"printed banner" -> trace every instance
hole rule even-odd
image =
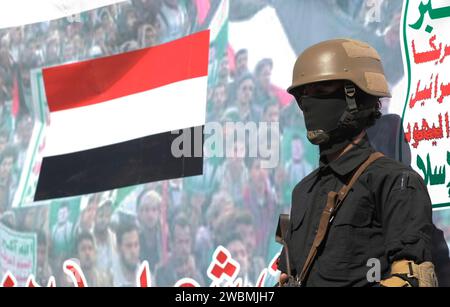
[[[450,125],[449,121],[450,105],[450,42],[448,38],[448,30],[450,26],[450,2],[434,0],[435,1],[407,0],[403,12],[403,52],[405,72],[407,76],[408,84],[403,115],[403,122],[404,136],[409,145],[411,152],[411,165],[423,178],[428,189],[434,207],[450,206]],[[408,154],[402,151],[403,155]]]
[[[0,275],[3,279],[9,271],[14,276],[18,284],[22,286],[26,284],[28,277],[36,274],[37,250],[37,237],[35,233],[27,233],[14,231],[5,226],[0,223]]]

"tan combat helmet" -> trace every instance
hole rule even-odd
[[[306,49],[298,58],[294,67],[292,84],[287,91],[293,95],[294,89],[310,83],[334,80],[348,80],[352,82],[363,91],[369,94],[380,97],[391,97],[379,54],[375,49],[366,43],[357,40],[349,39],[334,39],[321,42]]]

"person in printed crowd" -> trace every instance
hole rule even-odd
[[[52,251],[53,263],[57,268],[61,267],[62,263],[69,257],[72,251],[73,245],[74,226],[70,218],[71,212],[70,203],[65,201],[60,203],[57,211],[56,222],[53,226],[51,230],[52,247]],[[54,204],[58,206],[58,203]]]
[[[18,154],[18,150],[15,146],[9,145],[0,153],[0,184],[3,184],[7,186],[9,190],[9,194],[10,198],[7,203],[11,202],[15,191],[18,184],[18,170],[16,169],[16,165]]]
[[[135,223],[129,222],[119,224],[116,235],[117,241],[118,256],[114,260],[112,269],[113,283],[114,287],[137,287],[137,276],[139,267],[141,263],[139,256],[140,256],[139,230]]]
[[[244,75],[249,73],[248,62],[249,58],[248,51],[247,49],[241,49],[236,52],[234,59],[235,61],[235,70],[233,76],[234,80],[238,80],[240,78]]]
[[[94,236],[97,249],[97,266],[101,269],[105,271],[111,271],[114,260],[117,258],[118,251],[117,253],[116,235],[111,228],[112,204],[112,200],[104,200],[99,203],[95,216]]]
[[[232,80],[231,76],[229,59],[228,58],[228,53],[220,59],[219,64],[218,75],[218,79],[217,84],[222,84],[227,86],[227,91],[229,91]]]
[[[220,244],[220,236],[222,232],[221,223],[221,219],[222,219],[232,213],[236,208],[232,198],[227,192],[221,191],[213,195],[211,201],[207,204],[207,208],[204,216],[205,224],[204,226],[199,228],[196,234],[193,248],[198,262],[199,272],[202,273],[205,280],[207,279],[206,271],[210,264],[212,255],[215,249]]]
[[[291,142],[291,154],[289,159],[285,165],[285,172],[286,170],[288,184],[291,189],[294,188],[298,181],[307,176],[313,169],[312,165],[305,159],[305,151],[303,141],[299,134],[293,134]]]
[[[219,83],[211,90],[210,101],[208,102],[209,110],[207,113],[207,122],[216,121],[220,120],[227,107],[228,92],[227,91],[227,85]]]
[[[249,175],[247,166],[245,162],[246,148],[243,140],[237,139],[230,148],[230,152],[227,152],[227,158],[217,169],[214,180],[219,188],[220,191],[224,191],[233,198],[233,202],[238,206],[242,206],[245,186],[248,184]]]
[[[162,257],[162,236],[161,213],[162,199],[158,192],[154,190],[144,189],[138,197],[136,207],[136,214],[139,224],[140,257],[142,261],[146,260],[149,264],[150,271],[154,272],[157,264],[159,263]]]
[[[157,286],[173,286],[179,280],[183,278],[192,278],[201,285],[205,285],[202,276],[199,272],[193,252],[193,234],[190,223],[184,214],[180,213],[175,218],[171,233],[171,253],[168,262],[157,268],[155,280]]]
[[[93,233],[94,229],[96,212],[97,210],[100,194],[92,194],[94,195],[85,196],[81,198],[80,205],[80,216],[75,227],[75,234],[77,235],[83,232],[88,232]]]
[[[237,79],[235,88],[234,89],[234,100],[231,101],[231,106],[236,106],[238,113],[238,121],[243,122],[255,122],[261,119],[262,108],[259,105],[255,104],[254,98],[255,88],[254,80],[252,74],[246,74]]]
[[[9,199],[8,192],[8,188],[6,184],[0,182],[0,218],[4,212],[7,211],[8,205],[8,197]]]
[[[183,0],[182,2],[175,0],[162,0],[160,11],[158,17],[160,24],[160,30],[162,34],[167,41],[171,41],[181,37],[189,33],[191,26],[191,21],[188,14],[189,6],[190,5],[189,1],[184,2]]]
[[[267,170],[261,167],[261,160],[257,159],[251,160],[250,177],[250,182],[253,184],[248,184],[244,192],[244,207],[252,215],[253,219],[259,223],[257,228],[255,229],[256,241],[257,243],[255,247],[257,254],[265,258],[268,250],[269,242],[271,238],[270,234],[275,231],[275,223],[272,217],[277,213],[278,209],[277,202],[274,188],[270,182]]]
[[[49,250],[49,241],[46,234],[42,231],[37,231],[37,267],[35,279],[38,285],[42,286],[46,286],[51,276],[53,276],[53,272],[48,260]]]
[[[225,237],[222,243],[225,245],[231,243],[231,239],[241,241],[231,245],[238,250],[241,246],[245,248],[248,259],[248,264],[246,265],[245,272],[246,279],[248,283],[255,285],[258,277],[262,270],[267,266],[264,259],[261,256],[258,251],[258,243],[255,219],[249,211],[244,209],[239,209],[232,212],[223,222],[222,231],[225,235]],[[229,250],[234,259],[235,254],[230,250]],[[227,235],[231,231],[231,235]]]
[[[75,248],[76,252],[76,256],[79,261],[80,267],[86,279],[87,285],[89,287],[108,287],[113,285],[112,281],[112,277],[110,273],[101,269],[97,267],[97,251],[94,238],[92,234],[88,232],[82,232],[77,236]]]
[[[255,285],[256,280],[252,280],[249,275],[250,263],[249,250],[245,245],[241,237],[237,234],[233,232],[233,233],[229,235],[228,242],[225,243],[225,246],[230,253],[232,257],[235,261],[239,263],[240,269],[238,274],[237,279],[241,279],[242,286],[247,287],[251,287]]]

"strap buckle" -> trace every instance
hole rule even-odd
[[[408,268],[409,272],[407,273],[407,277],[410,278],[417,278],[417,276],[415,273],[414,275],[414,271],[413,267],[414,263],[412,261],[408,261],[407,264],[408,264]]]
[[[348,83],[346,85],[345,83],[344,89],[346,96],[350,97],[354,97],[356,93],[356,89],[352,84]]]
[[[356,89],[354,85],[349,83],[348,83],[344,85],[345,96],[348,107],[349,112],[352,114],[356,113],[358,110],[355,98],[356,93]]]
[[[296,283],[297,281],[298,287],[302,287],[303,283],[302,280],[301,280],[299,275],[297,274],[295,278]]]

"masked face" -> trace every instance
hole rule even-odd
[[[308,131],[307,136],[310,142],[316,145],[324,144],[329,142],[331,138],[331,133],[337,130],[338,122],[345,110],[347,105],[345,99],[331,98],[320,98],[309,96],[304,96],[301,100],[301,108],[303,112],[305,121],[305,125]]]
[[[340,150],[344,148],[351,143],[351,139],[360,132],[340,126],[339,122],[347,108],[347,103],[343,88],[343,84],[339,82],[333,83],[323,83],[322,87],[306,88],[304,94],[297,97],[298,104],[304,115],[305,125],[307,129],[307,138],[312,144],[319,145],[321,155],[327,155]]]

